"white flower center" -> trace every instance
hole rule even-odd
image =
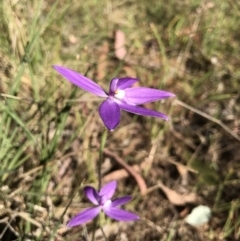
[[[110,199],[108,200],[104,203],[104,206],[105,208],[110,206],[112,202]]]
[[[116,90],[116,93],[115,91],[114,97],[118,98],[119,99],[123,99],[125,95],[125,91],[123,90]]]

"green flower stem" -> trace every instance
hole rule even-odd
[[[101,170],[103,159],[103,152],[106,142],[108,131],[105,127],[103,134],[102,132],[102,134],[100,146],[100,153],[98,165],[98,190],[102,189],[101,188],[101,178],[102,180],[101,174]]]

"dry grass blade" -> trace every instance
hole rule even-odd
[[[143,195],[145,194],[147,190],[147,186],[144,180],[141,175],[130,166],[121,158],[116,154],[106,148],[104,148],[104,154],[105,154],[113,158],[125,169],[132,175],[138,184],[138,185],[140,189],[141,194]]]
[[[117,170],[110,173],[103,177],[103,181],[105,182],[109,182],[113,180],[118,180],[129,177],[130,173],[125,169],[119,169],[121,170]],[[140,172],[140,167],[138,165],[134,165],[132,166],[131,167],[131,168],[138,172]]]
[[[239,141],[240,141],[240,136],[235,133],[227,126],[222,122],[219,120],[199,110],[181,101],[176,99],[177,100],[174,100],[175,103],[184,107],[196,113],[213,122],[214,122],[220,126],[231,135],[236,139]]]

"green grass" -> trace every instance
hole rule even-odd
[[[184,189],[185,192],[195,191],[204,203],[213,210],[213,217],[204,232],[197,230],[204,236],[187,238],[187,232],[180,228],[187,227],[177,207],[174,217],[172,206],[161,192],[151,193],[141,199],[139,189],[133,178],[119,178],[118,195],[133,194],[133,202],[126,207],[155,224],[150,226],[144,221],[137,222],[127,228],[121,223],[119,232],[108,234],[109,240],[118,240],[120,234],[125,232],[130,241],[138,237],[146,237],[142,240],[216,240],[220,237],[224,240],[236,240],[240,237],[239,200],[239,141],[213,119],[199,115],[192,109],[186,108],[171,100],[164,103],[155,103],[147,106],[166,113],[171,117],[171,121],[166,123],[159,119],[140,117],[122,113],[121,125],[113,132],[109,133],[105,144],[104,128],[97,111],[100,102],[92,96],[73,86],[55,72],[51,65],[59,64],[76,70],[94,80],[107,90],[109,82],[115,76],[130,76],[140,78],[140,85],[164,89],[175,93],[178,99],[215,118],[232,130],[239,138],[240,47],[238,25],[240,18],[240,4],[234,0],[220,1],[214,0],[210,2],[197,0],[171,1],[167,3],[155,0],[145,1],[88,1],[66,0],[49,1],[27,0],[10,1],[2,0],[0,6],[0,192],[0,239],[5,240],[81,240],[82,228],[66,229],[66,222],[75,214],[89,204],[83,196],[82,187],[86,184],[97,185],[97,170],[98,160],[102,159],[106,175],[121,168],[114,160],[103,153],[103,145],[121,157],[130,165],[140,165],[148,158],[152,158],[149,166],[145,166],[141,174],[149,188],[161,181],[167,186],[179,192]],[[116,59],[114,47],[114,33],[117,29],[125,33],[125,44],[128,54],[126,60]],[[176,167],[178,162],[190,169],[195,169],[198,173],[188,171],[188,186],[181,186],[182,176]],[[164,216],[157,216],[157,209],[163,209],[164,203],[170,211]],[[93,224],[86,224],[90,235],[93,230]],[[116,225],[108,220],[108,227]],[[12,226],[5,230],[7,222]]]

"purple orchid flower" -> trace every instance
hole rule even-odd
[[[111,199],[115,192],[117,186],[117,182],[116,181],[112,181],[103,186],[99,192],[96,191],[96,189],[90,186],[86,186],[84,189],[85,194],[87,197],[95,206],[87,209],[79,213],[68,222],[67,226],[70,227],[80,225],[94,218],[99,214],[101,210],[108,216],[113,219],[120,221],[131,221],[139,219],[139,218],[140,217],[135,214],[118,208],[118,206],[122,205],[127,203],[131,198],[130,196],[126,196],[122,197],[112,200]]]
[[[138,115],[158,117],[168,121],[168,118],[165,114],[138,106],[139,105],[175,96],[175,95],[169,92],[164,91],[156,89],[143,87],[132,87],[133,84],[139,80],[135,78],[126,77],[124,78],[115,78],[111,80],[110,86],[109,93],[107,93],[98,85],[91,80],[84,76],[74,71],[64,67],[55,65],[54,68],[56,70],[64,77],[72,83],[77,86],[84,90],[107,99],[99,106],[99,112],[100,116],[106,127],[110,130],[114,130],[117,126],[119,124],[121,115],[120,116],[121,109]]]

